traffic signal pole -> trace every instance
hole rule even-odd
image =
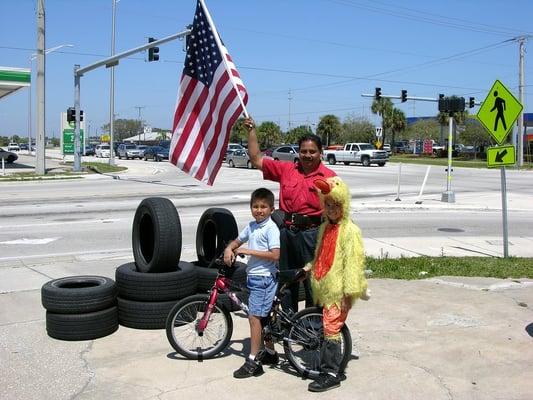
[[[191,32],[191,28],[186,30],[152,42],[143,45],[123,52],[89,65],[81,68],[78,64],[74,66],[74,105],[76,112],[75,131],[74,142],[75,146],[74,153],[74,166],[73,170],[76,172],[81,172],[81,161],[80,118],[80,85],[81,77],[86,73],[103,66],[110,67],[118,65],[120,59],[124,58],[129,56],[146,50],[185,36]],[[109,150],[113,153],[113,147]]]

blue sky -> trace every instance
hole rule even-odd
[[[378,85],[384,94],[399,94],[404,88],[410,96],[437,97],[439,93],[452,94],[483,100],[495,79],[500,79],[516,96],[518,92],[518,43],[507,40],[522,34],[532,34],[533,1],[527,0],[498,1],[492,0],[403,1],[379,0],[205,0],[218,30],[237,66],[250,95],[248,111],[259,122],[271,119],[285,129],[290,125],[316,124],[321,115],[332,113],[343,119],[348,115],[366,116],[375,121],[369,110],[371,99],[361,97],[361,93],[372,93]],[[63,44],[75,45],[47,55],[46,63],[46,124],[48,136],[58,136],[60,113],[74,103],[73,69],[75,64],[86,66],[110,55],[112,0],[46,0],[46,49]],[[120,62],[115,71],[115,111],[119,118],[138,118],[138,106],[142,107],[141,118],[154,127],[170,128],[184,59],[183,42],[175,41],[161,46],[159,62],[145,62],[145,54],[138,54]],[[161,38],[183,30],[192,20],[196,2],[192,0],[120,0],[117,5],[116,24],[116,51],[121,52],[144,44],[149,36]],[[29,67],[29,58],[36,48],[36,0],[2,0],[0,7],[0,66]],[[93,135],[109,120],[109,70],[101,68],[85,75],[81,81],[81,104]],[[22,90],[0,101],[0,136],[27,135],[28,91]],[[526,82],[525,112],[531,112],[533,74],[530,39],[526,44],[525,71]],[[408,102],[397,105],[409,116],[435,115],[437,111],[436,103]]]

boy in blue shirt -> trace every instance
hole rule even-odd
[[[272,192],[264,187],[254,191],[251,196],[250,206],[252,215],[254,219],[241,231],[237,239],[233,240],[226,248],[224,252],[224,260],[227,265],[231,265],[235,259],[236,255],[249,255],[247,270],[247,286],[250,293],[248,302],[251,346],[250,354],[243,365],[233,373],[235,378],[245,378],[253,376],[258,376],[264,373],[262,364],[276,364],[279,359],[272,342],[265,342],[265,351],[259,352],[262,342],[262,327],[261,320],[269,314],[278,284],[277,276],[280,251],[280,232],[275,222],[271,219],[271,215],[274,210],[274,196]],[[247,248],[240,247],[245,243],[249,243]]]

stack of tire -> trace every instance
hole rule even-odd
[[[116,269],[115,278],[118,289],[118,307],[119,323],[124,326],[139,329],[164,329],[167,315],[177,300],[196,293],[197,287],[197,281],[195,268],[193,264],[180,260],[182,245],[182,235],[179,214],[171,201],[165,198],[153,197],[144,199],[137,208],[134,218],[132,230],[132,242],[134,262],[121,265]]]
[[[132,242],[134,262],[125,264],[117,268],[115,278],[118,289],[118,309],[119,323],[124,326],[139,329],[164,329],[167,316],[171,309],[178,300],[197,293],[205,293],[211,289],[217,274],[217,268],[213,266],[214,259],[223,251],[225,244],[237,237],[237,225],[234,217],[229,210],[221,208],[211,208],[205,211],[200,219],[197,230],[196,245],[198,260],[193,262],[181,261],[182,239],[181,223],[178,212],[172,202],[165,198],[154,197],[144,199],[137,208],[132,226]],[[238,262],[232,279],[239,284],[244,284],[246,279],[246,265]],[[235,309],[227,295],[221,294],[219,299],[229,310]]]
[[[115,283],[112,279],[100,276],[74,276],[51,280],[43,285],[41,291],[41,302],[46,311],[46,329],[49,336],[57,339],[70,341],[91,340],[109,335],[118,329],[118,313],[116,304],[117,290]]]
[[[132,243],[134,262],[121,265],[115,270],[115,280],[100,276],[73,276],[52,280],[43,285],[41,292],[42,303],[46,311],[46,328],[49,336],[63,340],[89,340],[106,336],[116,331],[119,325],[139,329],[164,329],[167,316],[177,301],[191,295],[208,292],[214,283],[218,270],[213,261],[221,255],[227,243],[236,238],[238,233],[236,221],[232,213],[225,208],[209,208],[201,215],[196,234],[196,249],[198,260],[193,262],[181,261],[182,239],[181,223],[178,212],[172,202],[165,198],[153,197],[144,199],[137,208],[132,226]],[[232,281],[238,285],[246,286],[246,264],[236,261]],[[235,311],[236,307],[225,294],[219,294],[219,301],[230,310]],[[244,292],[236,292],[242,300],[247,300]]]

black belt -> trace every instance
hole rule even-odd
[[[314,227],[320,225],[322,220],[321,216],[310,216],[302,214],[296,213],[285,213],[285,219],[284,217],[285,224],[289,226],[289,227],[293,226],[300,229],[306,229]]]

